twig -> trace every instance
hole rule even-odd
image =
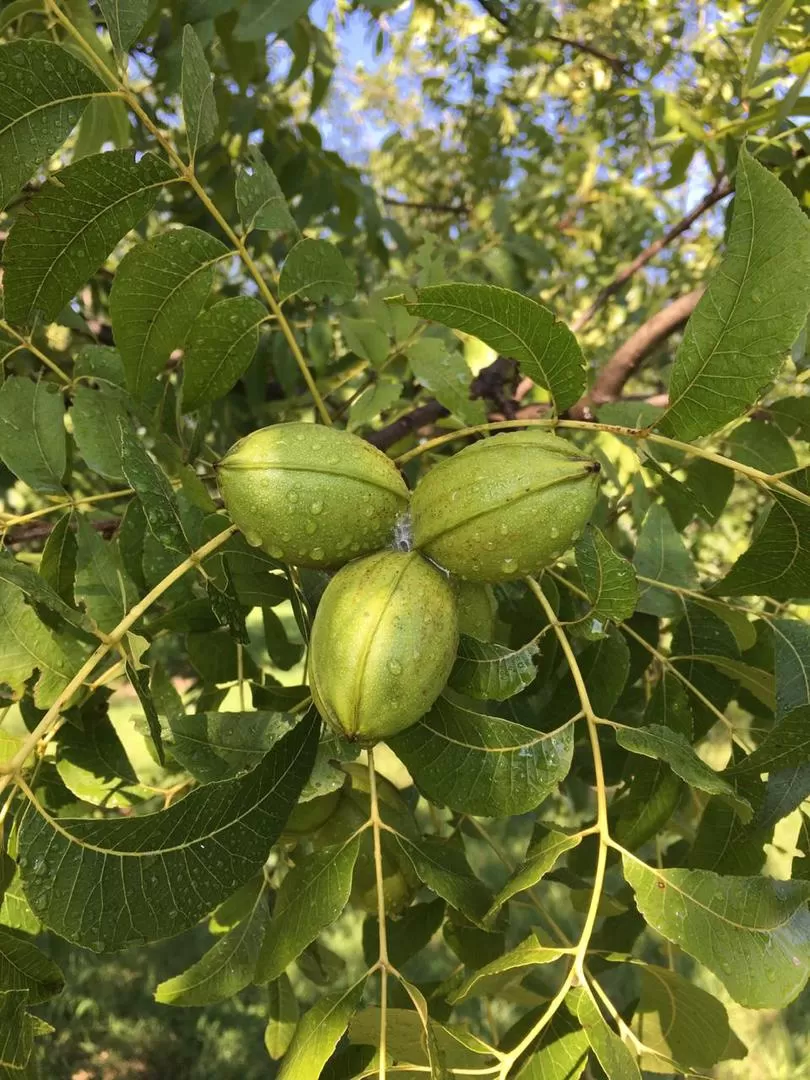
[[[608,64],[615,73],[623,77],[637,78],[628,63],[582,40],[569,38],[558,34],[548,33],[544,38],[562,46],[566,46],[595,57]],[[479,0],[480,5],[486,12],[492,18],[510,35],[516,35],[516,28],[508,12],[501,8],[492,0]]]
[[[431,212],[464,215],[470,213],[470,207],[462,203],[452,203],[426,202],[382,196],[381,200],[384,204],[402,208],[423,210]]]
[[[733,189],[730,181],[725,177],[721,177],[696,207],[672,227],[661,237],[646,248],[602,289],[588,309],[570,323],[572,331],[577,332],[585,326],[613,295],[620,291],[635,273],[649,262],[662,250],[690,228],[692,224],[708,210],[731,193]]]
[[[493,363],[482,369],[478,376],[471,382],[470,399],[486,399],[492,402],[511,419],[515,409],[511,402],[517,379],[517,366],[515,362],[504,357],[498,357]],[[440,418],[450,415],[449,410],[433,398],[378,430],[367,435],[365,439],[380,450],[387,450],[409,434],[433,423]]]

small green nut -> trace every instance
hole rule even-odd
[[[415,552],[383,551],[348,564],[336,574],[325,590],[314,619],[310,644],[310,687],[315,705],[328,724],[349,739],[372,743],[404,731],[428,711],[445,686],[454,662],[458,643],[457,607],[453,587],[444,575]]]
[[[553,563],[579,537],[593,510],[598,492],[600,464],[563,439],[537,429],[500,435],[473,444],[430,470],[418,483],[411,502],[414,545],[438,565],[464,580],[496,583],[534,573]]]
[[[490,641],[494,638],[497,615],[497,601],[490,585],[471,581],[456,581],[459,628],[460,633],[484,641]]]
[[[339,789],[298,804],[290,815],[284,828],[283,837],[287,839],[298,837],[314,833],[326,823],[338,806],[341,796],[341,790]]]
[[[308,423],[284,423],[260,429],[235,443],[218,464],[219,487],[228,513],[249,542],[276,558],[295,565],[320,568],[339,566],[360,555],[377,550],[391,543],[396,521],[408,509],[409,491],[396,467],[387,456],[354,434]]]

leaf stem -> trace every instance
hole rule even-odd
[[[21,515],[15,516],[11,515],[7,517],[0,515],[0,525],[4,529],[20,525],[47,515],[51,513],[108,500],[120,498],[133,494],[133,489],[127,488],[113,491],[75,498],[70,498],[56,502],[46,507]]]
[[[44,364],[67,386],[71,386],[71,379],[62,369],[59,365],[38,348],[30,339],[16,330],[9,324],[4,319],[0,319],[0,328],[6,333],[11,335],[20,343],[20,347],[28,350]]]
[[[533,578],[527,578],[526,582],[540,604],[559,642],[574,681],[587,724],[595,774],[597,810],[596,826],[599,842],[592,894],[584,925],[574,953],[573,962],[559,990],[532,1028],[503,1061],[499,1080],[506,1080],[513,1065],[530,1046],[557,1011],[575,980],[586,987],[585,960],[598,915],[599,904],[604,887],[609,839],[607,808],[606,784],[597,727],[598,719],[593,709],[579,664],[562,626],[539,584]]]
[[[368,766],[370,801],[370,818],[372,827],[376,885],[379,935],[380,1005],[379,1068],[379,1080],[385,1080],[386,1075],[387,1019],[387,983],[390,965],[388,953],[383,868],[382,858],[381,829],[382,822],[379,810],[376,770],[374,760],[373,747],[368,748]]]
[[[679,681],[722,723],[734,733],[734,725],[669,659],[625,622],[616,623],[622,631],[631,637],[648,652],[670,673]],[[587,594],[563,575],[550,569],[546,571],[554,580],[563,584],[571,591],[588,600]],[[662,583],[656,581],[652,581],[657,586]]]
[[[68,31],[93,65],[108,81],[112,80],[117,90],[144,126],[157,140],[182,179],[188,182],[195,193],[233,245],[248,272],[254,280],[266,305],[276,319],[304,379],[322,422],[330,427],[332,421],[299,346],[291,326],[254,260],[247,249],[244,239],[238,235],[210,197],[195,174],[193,162],[187,165],[169,140],[162,133],[140,104],[137,96],[102,63],[70,20],[59,8],[55,0],[45,0],[47,6],[61,25]]]
[[[534,426],[604,432],[622,437],[653,442],[671,447],[730,469],[761,485],[766,486],[810,506],[810,495],[780,480],[777,474],[770,474],[698,446],[659,435],[647,429],[633,428],[582,420],[562,419],[526,418],[517,420],[496,421],[464,428],[430,439],[397,458],[395,463],[400,467],[424,453],[454,440],[490,431]]]
[[[7,763],[0,765],[0,791],[16,780],[21,769],[38,743],[59,720],[63,707],[91,674],[99,662],[118,645],[128,631],[154,602],[188,571],[197,567],[202,561],[219,548],[236,532],[236,527],[231,525],[192,553],[150,590],[144,598],[131,608],[114,629],[107,634],[105,638],[64,688],[20,748]]]

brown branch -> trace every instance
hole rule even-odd
[[[657,254],[690,228],[694,222],[713,206],[731,193],[733,189],[729,179],[721,177],[698,205],[657,240],[644,249],[637,257],[614,277],[599,293],[588,309],[571,323],[571,330],[576,333],[585,326],[613,295],[620,291],[635,273],[651,261]]]
[[[470,213],[470,208],[462,203],[453,204],[449,203],[424,202],[408,200],[403,200],[387,196],[381,196],[382,202],[386,205],[403,208],[423,210],[430,212],[464,215]]]
[[[518,369],[515,361],[504,357],[497,357],[493,363],[483,368],[471,383],[470,399],[486,399],[510,417],[514,410],[513,397],[518,379]],[[379,430],[364,436],[371,444],[382,450],[388,449],[410,433],[432,424],[451,413],[434,398],[428,401]]]
[[[670,336],[684,326],[691,315],[704,292],[704,288],[698,288],[678,298],[644,322],[612,356],[599,371],[593,385],[580,400],[568,410],[567,416],[576,419],[591,419],[593,408],[619,399],[626,384],[644,360]]]
[[[3,544],[8,547],[14,547],[34,541],[46,540],[55,526],[53,522],[43,521],[30,522],[10,529],[2,537]],[[112,536],[120,524],[120,518],[111,518],[95,521],[88,521],[91,527],[106,537]]]
[[[544,38],[562,46],[566,46],[595,57],[608,64],[615,73],[623,77],[636,78],[630,65],[626,62],[580,39],[573,39],[551,33],[547,33]],[[503,9],[497,4],[497,0],[479,0],[479,4],[489,16],[497,22],[508,34],[517,36],[515,27],[509,13]]]
[[[545,38],[563,46],[571,47],[577,51],[585,53],[601,60],[609,66],[619,76],[636,80],[636,76],[629,64],[625,61],[581,40],[567,38],[559,35],[548,33]]]
[[[430,400],[377,431],[365,435],[366,440],[379,449],[384,450],[388,449],[410,433],[430,424],[442,417],[449,415],[449,410],[434,399]]]

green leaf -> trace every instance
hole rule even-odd
[[[606,634],[583,650],[578,659],[583,678],[588,688],[592,707],[597,716],[604,717],[610,716],[624,689],[630,669],[630,650],[620,631],[611,625]],[[576,685],[566,664],[552,695],[545,705],[541,715],[543,728],[547,729],[562,725],[581,712],[581,704]],[[537,711],[530,716],[536,720]]]
[[[276,34],[286,29],[298,18],[306,13],[313,0],[249,0],[241,10],[234,32],[234,37],[240,41],[253,41],[262,40],[270,33]]]
[[[10,3],[5,4],[0,14],[0,30],[4,29],[22,15],[35,11],[39,12],[42,10],[40,0],[11,0]]]
[[[40,708],[47,708],[70,681],[82,660],[82,649],[74,642],[68,653],[61,639],[40,621],[34,611],[25,601],[20,589],[0,579],[0,684],[8,685],[14,698],[22,697],[27,681],[35,670],[39,673],[34,694],[35,704]]]
[[[492,900],[486,888],[473,874],[461,850],[442,839],[434,837],[422,837],[418,842],[402,835],[397,836],[398,843],[417,875],[427,886],[478,925],[482,925]]]
[[[810,304],[810,222],[788,189],[743,149],[738,156],[734,210],[726,257],[689,321],[673,367],[669,389],[669,406],[657,426],[663,433],[688,442],[712,433],[753,405],[781,368],[786,354],[804,326]]]
[[[278,1075],[278,1080],[300,1080],[304,1077],[317,1077],[347,1028],[352,1017],[360,1004],[366,980],[365,976],[348,990],[325,995],[306,1011],[298,1025]]]
[[[794,710],[782,718],[767,734],[761,744],[738,765],[731,770],[735,773],[769,772],[810,761],[810,705],[805,705]]]
[[[589,993],[583,991],[578,998],[577,1017],[599,1062],[608,1080],[641,1080],[641,1073],[631,1050],[609,1026]]]
[[[103,709],[99,715],[85,714],[86,710],[82,711],[82,719],[88,721],[82,730],[67,724],[60,733],[56,768],[64,784],[80,799],[91,804],[109,808],[130,807],[150,797],[150,791],[140,787],[138,778],[128,758],[115,729]]]
[[[155,1000],[161,1004],[187,1007],[212,1005],[228,1000],[255,980],[256,960],[268,923],[269,909],[264,889],[261,890],[249,915],[219,939],[213,947],[204,954],[202,958],[182,973],[159,984],[155,991]]]
[[[535,680],[537,672],[533,659],[539,652],[539,648],[533,641],[514,651],[500,644],[481,641],[473,637],[462,635],[459,644],[457,658],[448,683],[460,692],[481,700],[503,701],[519,693]]]
[[[48,552],[47,545],[40,567],[40,574],[16,560],[9,552],[0,551],[0,581],[17,588],[36,605],[43,607],[58,615],[71,625],[77,628],[87,629],[89,625],[80,613],[66,603],[48,582],[44,574],[43,565],[47,571],[45,556]],[[66,515],[51,534],[49,540],[60,530],[64,536],[69,536],[73,541],[73,535],[69,530],[68,525],[62,525],[71,515]],[[72,573],[70,579],[70,590],[72,593]]]
[[[776,683],[777,703],[776,713],[777,719],[781,719],[794,709],[810,703],[810,625],[798,619],[777,619],[770,622],[774,637],[774,667]]]
[[[35,573],[17,563],[13,565],[26,572],[26,583],[18,584],[25,594],[35,601],[53,609],[73,626],[84,626],[84,618],[75,609],[76,599],[73,595],[73,581],[76,577],[76,565],[77,543],[72,528],[72,514],[68,513],[59,517],[45,543],[39,565],[39,573]],[[3,576],[4,561],[0,558],[0,577]],[[65,602],[60,606],[54,595]],[[5,579],[13,582],[12,576]]]
[[[136,40],[146,20],[150,10],[150,0],[99,0],[99,6],[107,26],[114,49],[118,52],[125,52]]]
[[[615,837],[621,844],[632,850],[637,849],[669,821],[677,806],[683,790],[683,783],[665,762],[631,757],[627,764],[633,776],[626,797],[615,804],[616,819],[612,826]],[[670,673],[658,682],[645,710],[644,721],[647,726],[662,724],[690,740],[693,734],[693,719],[688,695],[683,685]]]
[[[554,867],[562,855],[579,844],[581,837],[564,833],[538,822],[535,826],[531,842],[523,863],[512,875],[506,884],[496,896],[487,915],[487,921],[491,920],[504,904],[522,891],[532,888]]]
[[[583,1073],[588,1062],[589,1041],[586,1033],[568,1014],[566,1010],[559,1009],[540,1037],[540,1045],[517,1074],[516,1080],[577,1080]],[[525,1020],[537,1021],[539,1014],[530,1014]]]
[[[732,470],[715,462],[696,457],[687,468],[683,486],[694,502],[699,516],[709,524],[715,524],[725,508],[734,486],[735,475]]]
[[[441,697],[428,714],[407,730],[387,741],[408,769],[418,789],[430,800],[462,813],[494,817],[523,813],[536,808],[569,771],[573,749],[573,734],[570,724],[552,732],[542,732],[494,716],[476,713]]]
[[[4,249],[5,274],[4,281],[6,318],[15,325],[30,325],[38,320],[51,321],[101,265],[120,240],[154,207],[162,186],[176,175],[169,165],[149,152],[137,159],[134,151],[125,149],[85,157],[57,173],[31,198],[24,212],[17,215]]]
[[[719,671],[715,665],[724,660],[735,660],[740,656],[736,640],[727,623],[708,607],[676,596],[683,617],[675,624],[670,650],[676,668],[687,680],[721,711],[728,703],[734,691],[734,682]],[[699,735],[716,722],[716,714],[694,695],[692,703]]]
[[[152,697],[149,682],[149,671],[148,667],[139,663],[137,657],[132,655],[131,649],[127,649],[126,644],[132,639],[129,635],[125,640],[124,653],[127,657],[125,667],[126,675],[140,702],[146,722],[145,729],[140,728],[152,750],[157,761],[161,766],[165,766],[165,751],[163,745],[163,731],[157,709]]]
[[[127,384],[122,359],[118,350],[110,347],[90,345],[83,348],[78,352],[75,359],[74,373],[75,379],[84,378],[108,384],[123,390]]]
[[[749,420],[735,428],[727,438],[727,454],[735,460],[768,473],[776,473],[795,469],[797,465],[796,455],[789,441],[776,425],[760,420]]]
[[[60,818],[57,824],[42,807],[27,806],[21,821],[19,847],[25,894],[34,912],[47,925],[66,938],[96,951],[115,950],[174,935],[194,925],[260,869],[277,839],[311,769],[317,742],[317,723],[304,721],[275,745],[256,769],[242,777],[199,787],[162,812],[136,817],[106,820]]]
[[[350,408],[347,429],[353,432],[372,423],[376,418],[398,403],[401,397],[402,387],[398,380],[392,379],[382,379],[369,386],[355,399]]]
[[[193,162],[199,150],[211,143],[216,136],[218,121],[212,77],[203,48],[195,31],[189,24],[183,27],[182,44],[181,96],[190,158]]]
[[[632,565],[617,553],[599,529],[589,524],[575,547],[577,564],[584,587],[593,608],[586,618],[589,622],[610,620],[619,622],[629,618],[635,610],[638,602],[639,588]]]
[[[73,392],[73,400],[70,413],[75,439],[82,456],[89,467],[106,478],[119,481],[124,477],[121,447],[121,427],[132,428],[128,414],[118,396],[79,384]]]
[[[300,1014],[298,1003],[287,975],[282,975],[268,987],[269,1004],[268,1009],[268,1019],[264,1035],[265,1047],[271,1059],[278,1060],[284,1056],[290,1044],[297,1026]]]
[[[439,402],[466,425],[471,426],[487,422],[486,409],[483,401],[471,399],[472,373],[461,353],[448,347],[447,343],[433,338],[424,338],[408,347],[406,354],[414,376]]]
[[[447,1070],[480,1070],[488,1063],[481,1058],[492,1058],[491,1050],[483,1041],[472,1035],[466,1027],[442,1024],[433,1019],[428,1021],[422,1007],[425,998],[414,985],[403,980],[404,987],[415,1004],[419,1002],[418,1009],[388,1008],[386,1015],[386,1044],[388,1057],[402,1067],[391,1070],[392,1075],[408,1075],[414,1070],[408,1066],[432,1067],[429,1074],[433,1080],[448,1080]],[[374,1007],[363,1009],[350,1024],[349,1037],[354,1047],[373,1047],[379,1050],[381,1019],[381,1009]],[[369,1061],[357,1061],[363,1070],[359,1073],[351,1072],[353,1077],[379,1077],[379,1054]],[[433,1060],[429,1060],[426,1050],[426,1041]],[[330,1073],[330,1078],[337,1080],[337,1073]]]
[[[41,932],[42,926],[31,910],[23,893],[20,873],[14,860],[7,856],[0,862],[2,901],[0,908],[0,923],[4,927],[19,930],[26,934],[36,935]],[[12,844],[14,841],[14,834],[12,834]]]
[[[679,532],[675,528],[667,511],[659,503],[654,503],[647,512],[640,530],[633,564],[638,576],[693,590],[698,588],[697,572]],[[637,606],[639,611],[663,617],[676,617],[682,613],[681,599],[670,590],[659,589],[647,582],[641,582],[640,598]]]
[[[750,1008],[782,1008],[792,1000],[804,986],[810,973],[810,914],[805,903],[810,895],[810,883],[778,881],[762,877],[722,877],[707,870],[655,869],[626,854],[623,858],[624,876],[634,890],[639,911],[654,929],[691,955],[719,978],[736,1002]]]
[[[72,158],[72,164],[87,156],[100,153],[107,143],[119,148],[128,147],[132,142],[132,134],[127,107],[123,99],[115,97],[94,97],[89,103],[81,119],[76,136]]]
[[[810,441],[810,397],[789,397],[776,400],[766,406],[767,413],[787,438],[799,438],[805,441]]]
[[[61,992],[64,986],[64,978],[58,966],[32,943],[3,927],[0,927],[0,991],[28,990],[28,1004],[39,1003]]]
[[[725,780],[699,757],[685,736],[680,732],[665,726],[656,724],[645,727],[630,728],[619,725],[615,728],[617,742],[628,751],[666,762],[672,770],[692,787],[712,794],[721,795],[731,803],[743,821],[748,821],[752,815],[750,803],[745,799],[739,797],[731,784]]]
[[[515,948],[475,971],[455,990],[449,995],[448,1000],[453,1005],[460,1003],[474,994],[479,997],[490,998],[498,995],[503,988],[513,982],[518,981],[528,973],[527,969],[554,962],[564,955],[564,950],[543,946],[533,934]]]
[[[172,754],[201,784],[232,777],[256,767],[264,755],[290,730],[292,720],[283,712],[207,712],[169,716],[169,723],[173,738]]]
[[[356,291],[356,278],[336,247],[324,240],[306,238],[299,241],[291,250],[284,263],[279,280],[279,300],[283,302],[299,294],[315,302],[329,298],[338,303],[350,300]]]
[[[115,541],[104,541],[81,516],[77,519],[77,568],[75,586],[76,599],[83,604],[87,614],[100,631],[109,632],[115,628],[135,601],[134,588],[126,573]]]
[[[403,966],[417,953],[428,945],[433,936],[442,925],[446,908],[444,900],[439,898],[427,902],[415,904],[408,908],[397,919],[386,919],[388,953],[390,961],[397,968]],[[364,954],[370,966],[377,961],[379,946],[379,920],[370,914],[365,920],[363,926],[363,942]]]
[[[770,41],[781,23],[786,17],[793,5],[793,0],[766,0],[757,18],[755,32],[748,53],[748,61],[742,81],[741,98],[747,98],[754,82],[764,47]]]
[[[122,261],[118,268],[110,295],[110,313],[115,339],[123,361],[128,386],[132,393],[143,397],[157,375],[162,372],[173,350],[182,346],[211,289],[214,266],[228,251],[219,240],[200,230],[184,227],[160,235],[133,248]]]
[[[36,1019],[26,1012],[28,1001],[28,991],[24,989],[0,992],[0,1065],[10,1070],[21,1070],[25,1068],[32,1054]]]
[[[656,1054],[643,1054],[641,1063],[643,1070],[668,1073],[672,1071],[661,1059],[673,1062],[681,1073],[708,1072],[720,1060],[730,1057],[744,1056],[744,1047],[737,1048],[736,1037],[730,1027],[726,1007],[712,995],[674,971],[648,964],[639,965],[641,992],[631,1027],[639,1039]]]
[[[46,494],[64,494],[62,479],[67,468],[66,435],[64,424],[64,402],[57,386],[42,379],[35,381],[25,377],[11,375],[0,388],[0,457],[9,469],[33,490]]]
[[[756,533],[753,541],[724,578],[711,587],[710,595],[725,596],[739,596],[766,595],[781,601],[810,595],[810,507],[778,492],[763,525]],[[808,488],[808,475],[806,470],[802,477],[802,491]]]
[[[256,299],[245,295],[221,300],[201,314],[191,328],[184,350],[183,409],[188,412],[195,410],[224,396],[235,384],[248,368],[258,346],[259,326],[269,317],[266,308]]]
[[[0,47],[0,208],[4,207],[10,199],[31,176],[38,166],[58,150],[80,118],[89,100],[106,89],[95,74],[81,61],[65,48],[43,40],[30,39],[15,41]]]
[[[518,360],[525,375],[550,391],[557,413],[562,413],[579,399],[585,388],[585,361],[577,340],[565,324],[557,320],[551,311],[526,296],[494,285],[451,283],[417,289],[415,302],[405,296],[389,297],[389,302],[403,305],[410,314],[434,321],[478,338],[500,353]]]
[[[129,484],[133,487],[143,506],[148,529],[158,543],[167,549],[184,556],[190,553],[192,548],[179,513],[171,484],[163,471],[148,454],[141,439],[132,431],[121,426],[119,436],[123,472]]]
[[[235,191],[238,210],[245,234],[256,228],[297,234],[297,227],[275,174],[258,147],[251,146],[247,148],[248,162],[240,165],[236,176]]]
[[[356,837],[346,843],[324,848],[302,858],[284,879],[278,892],[271,922],[260,952],[256,968],[256,981],[261,983],[278,979],[288,966],[323,930],[337,919],[348,902],[352,885],[352,877],[360,846],[360,838]]]
[[[376,367],[382,366],[387,359],[390,349],[389,337],[385,330],[372,319],[364,318],[353,318],[341,314],[340,321],[341,333],[349,349],[362,359],[367,361]]]

